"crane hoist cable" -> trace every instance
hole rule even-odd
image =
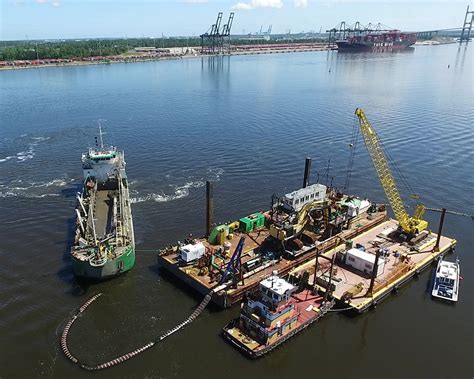
[[[349,190],[350,181],[352,173],[355,157],[357,145],[359,134],[359,129],[357,126],[356,118],[354,114],[353,121],[353,128],[351,137],[351,141],[349,146],[350,150],[349,162],[348,163],[345,182],[344,185],[344,190],[347,191]]]
[[[377,134],[366,117],[364,112],[361,108],[356,108],[355,113],[359,119],[359,125],[364,141],[385,193],[389,201],[396,218],[403,232],[409,235],[413,235],[425,230],[428,226],[428,222],[422,219],[425,208],[422,204],[418,205],[413,216],[409,216],[405,208],[405,205],[402,200],[394,178],[389,167],[388,162],[381,145],[380,140]]]
[[[419,198],[419,197],[416,193],[413,188],[410,184],[403,172],[400,168],[393,156],[390,152],[390,150],[386,148],[384,142],[379,139],[380,144],[383,151],[388,160],[390,165],[396,172],[398,177],[401,181],[403,185],[410,195],[411,198]]]

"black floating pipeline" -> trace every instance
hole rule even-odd
[[[188,318],[181,323],[166,332],[155,340],[144,345],[130,352],[109,361],[93,366],[91,366],[81,363],[70,351],[67,344],[67,337],[71,327],[80,314],[84,312],[89,305],[102,295],[102,293],[96,294],[84,303],[69,321],[66,325],[61,336],[61,347],[66,357],[76,364],[79,364],[81,368],[91,371],[100,370],[114,366],[124,362],[136,356],[152,347],[157,343],[162,341],[173,334],[182,329],[187,325],[194,321],[203,311],[209,303],[212,298],[213,290],[211,290],[205,297],[199,305]]]
[[[474,214],[470,214],[462,212],[450,210],[447,209],[445,213],[450,214],[464,217],[468,217],[474,220]],[[442,212],[442,209],[440,208],[428,207],[426,205],[425,209],[428,211],[437,212]],[[388,207],[391,207],[391,205],[387,203],[379,202],[375,202],[375,203],[380,205],[384,205]],[[407,208],[413,208],[412,206],[406,205]]]
[[[446,210],[446,213],[460,216],[469,217],[474,220],[474,215],[472,215],[465,213],[456,211]],[[426,210],[431,211],[438,212],[442,212],[442,209],[436,208],[426,207]]]
[[[65,327],[61,336],[61,347],[66,357],[75,363],[79,363],[77,357],[73,356],[68,347],[67,342],[67,337],[70,329],[73,324],[80,314],[84,312],[87,307],[98,298],[103,294],[101,293],[95,295],[85,302],[68,322]]]

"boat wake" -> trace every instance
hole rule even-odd
[[[14,155],[10,155],[0,158],[0,163],[11,161],[14,162],[23,162],[27,160],[32,159],[35,155],[35,149],[37,145],[41,143],[50,139],[50,137],[32,137],[26,148],[26,149],[18,152]],[[21,137],[26,137],[26,135],[22,135]]]
[[[131,203],[140,203],[148,201],[162,202],[166,202],[175,200],[183,198],[188,196],[190,188],[197,188],[202,187],[206,184],[200,180],[195,182],[188,182],[181,186],[175,186],[173,193],[169,194],[164,193],[160,194],[155,193],[151,193],[141,196],[133,197],[130,199]]]
[[[21,179],[13,181],[10,185],[0,184],[0,198],[10,198],[14,197],[27,198],[41,198],[61,195],[61,190],[59,189],[66,186],[70,183],[74,181],[74,179],[60,178],[48,181],[38,182],[21,180]]]
[[[131,203],[135,204],[149,201],[162,202],[167,202],[172,201],[183,198],[188,197],[191,189],[204,187],[206,179],[200,177],[200,179],[187,182],[183,185],[171,185],[172,193],[168,193],[164,192],[160,193],[156,193],[140,194],[140,192],[135,189],[130,192],[136,196],[130,198]],[[210,179],[215,181],[219,181],[222,174],[223,174],[224,170],[219,168],[208,168],[206,176]],[[133,181],[131,185],[133,188]]]

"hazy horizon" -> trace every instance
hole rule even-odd
[[[1,0],[1,14],[0,41],[17,40],[122,38],[149,38],[198,36],[207,31],[215,21],[218,12],[224,12],[221,26],[226,23],[230,12],[236,12],[231,34],[245,34],[258,32],[263,25],[264,32],[272,24],[273,34],[298,33],[330,29],[343,20],[350,24],[359,21],[363,24],[380,22],[391,27],[408,31],[417,31],[461,27],[468,2],[462,0],[442,1],[420,0],[413,2],[400,0],[388,1],[364,0],[328,0],[324,1],[308,0],[187,0],[168,1],[158,0],[123,1],[101,0],[79,1],[73,0]]]

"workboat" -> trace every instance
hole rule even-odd
[[[125,169],[124,153],[113,146],[104,147],[102,130],[99,125],[100,141],[100,146],[96,137],[96,147],[89,148],[87,153],[82,154],[83,182],[82,192],[77,194],[76,218],[76,229],[74,242],[71,249],[72,265],[74,274],[79,277],[95,279],[103,279],[115,276],[131,269],[135,262],[135,246],[133,225],[129,195],[129,186]]]
[[[460,268],[458,259],[454,262],[445,261],[440,257],[437,267],[435,275],[434,283],[432,291],[432,296],[438,298],[449,301],[456,302],[458,299],[459,284],[460,276]]]
[[[223,328],[223,335],[225,339],[235,346],[246,355],[252,358],[257,358],[269,352],[325,315],[334,305],[334,300],[327,301],[311,288],[300,288],[279,277],[276,271],[270,277],[261,281],[257,290],[245,297],[241,307],[240,316],[231,322]]]

